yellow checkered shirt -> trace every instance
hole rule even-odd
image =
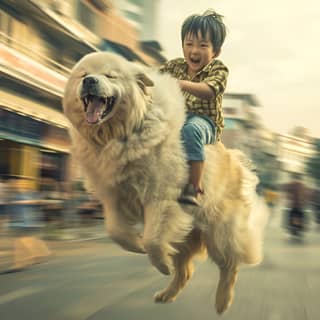
[[[168,73],[175,78],[181,80],[186,80],[196,82],[204,82],[210,86],[215,93],[215,97],[212,99],[201,99],[185,91],[183,91],[186,103],[187,112],[207,116],[211,118],[215,124],[217,129],[217,140],[220,140],[220,136],[224,125],[224,120],[222,110],[222,98],[226,87],[228,74],[229,73],[228,69],[220,60],[214,59],[193,77],[190,77],[187,72],[187,65],[185,59],[181,58],[177,58],[169,61],[160,67],[159,71],[162,73]]]

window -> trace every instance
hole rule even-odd
[[[81,23],[90,30],[94,32],[96,31],[96,16],[95,14],[89,6],[85,4],[81,1],[79,1],[78,10],[78,19],[80,23]]]
[[[0,10],[0,29],[1,33],[2,33],[8,36],[9,34],[10,36],[10,23],[11,17],[7,13],[2,10]],[[4,42],[7,42],[7,36],[6,39],[3,39]],[[2,34],[1,37],[3,37]]]

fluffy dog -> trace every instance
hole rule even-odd
[[[218,313],[224,312],[232,302],[233,289],[240,263],[256,264],[261,261],[262,224],[256,225],[257,216],[253,208],[257,178],[248,165],[246,157],[239,151],[226,149],[221,142],[206,147],[206,159],[203,184],[205,192],[201,199],[201,209],[182,205],[176,201],[188,180],[187,163],[180,137],[180,131],[185,118],[184,100],[175,80],[168,76],[155,73],[148,74],[137,66],[114,54],[100,52],[90,54],[81,59],[73,69],[65,90],[63,104],[65,113],[72,124],[70,132],[73,143],[73,156],[81,164],[89,188],[103,204],[107,229],[111,238],[127,250],[139,253],[147,253],[152,264],[163,274],[173,274],[173,278],[168,287],[155,295],[155,302],[172,302],[193,274],[193,256],[206,251],[220,269],[220,278],[216,295],[216,308]]]

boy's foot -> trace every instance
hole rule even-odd
[[[178,201],[182,203],[197,206],[201,206],[197,198],[198,194],[203,192],[200,191],[202,190],[196,190],[194,186],[192,184],[188,184],[185,188],[183,192],[179,198]]]

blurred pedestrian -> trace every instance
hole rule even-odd
[[[315,218],[315,222],[318,224],[320,224],[320,189],[318,188],[316,188],[312,193],[312,205]]]
[[[273,212],[274,208],[276,205],[278,201],[279,196],[277,191],[275,190],[269,189],[271,188],[266,188],[264,191],[264,196],[266,203],[268,206],[271,212]]]
[[[7,223],[7,214],[8,196],[8,188],[6,180],[4,180],[1,176],[0,178],[0,234],[3,234],[5,230],[5,227]]]
[[[285,185],[285,191],[286,191],[289,203],[288,226],[290,228],[292,228],[297,231],[304,231],[306,222],[305,211],[307,205],[310,198],[310,192],[303,182],[303,178],[302,174],[298,173],[293,173],[291,182]]]
[[[10,179],[10,197],[8,203],[8,213],[10,221],[10,233],[13,240],[13,263],[8,272],[18,271],[27,267],[35,263],[41,262],[47,259],[50,255],[50,251],[45,242],[36,235],[37,231],[40,226],[38,221],[39,217],[39,205],[41,202],[35,197],[35,193],[28,189],[28,181],[27,181],[18,177],[16,178]]]

